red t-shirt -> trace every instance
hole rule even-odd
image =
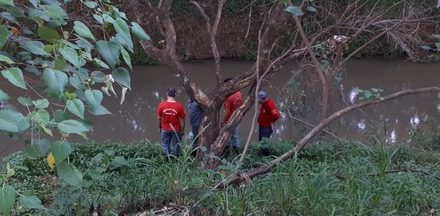
[[[181,132],[182,128],[181,129],[180,119],[184,119],[185,117],[185,113],[184,108],[182,104],[178,102],[172,102],[164,101],[159,104],[157,110],[157,115],[161,120],[161,125],[162,129],[168,131],[172,131],[176,130],[177,132]]]
[[[224,120],[225,124],[228,121],[234,111],[239,108],[242,104],[242,97],[241,92],[237,92],[229,96],[224,103],[224,107],[226,111],[226,114]]]
[[[271,99],[267,99],[266,101],[261,104],[260,112],[258,117],[258,121],[259,125],[263,127],[267,127],[271,126],[272,123],[276,121],[280,118],[280,113],[279,113],[273,100]]]

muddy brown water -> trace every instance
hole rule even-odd
[[[170,72],[160,66],[136,66],[132,74],[132,91],[128,92],[124,105],[119,105],[119,98],[105,96],[104,105],[114,114],[105,116],[93,117],[94,126],[92,131],[89,135],[89,139],[99,142],[104,141],[122,142],[126,143],[141,140],[159,141],[158,125],[155,115],[156,105],[165,98],[164,90],[169,86],[178,86],[177,81]],[[371,134],[379,134],[388,143],[405,142],[408,138],[408,133],[414,128],[429,124],[436,125],[440,117],[440,95],[433,94],[407,96],[378,105],[374,105],[352,113],[340,119],[337,124],[333,124],[330,129],[340,137],[364,140]],[[440,64],[419,64],[408,62],[404,60],[352,60],[347,66],[347,74],[341,86],[347,104],[351,104],[359,89],[379,88],[384,89],[384,94],[408,88],[414,88],[438,85],[440,80]],[[205,62],[203,63],[189,63],[185,64],[186,69],[190,72],[190,76],[205,89],[214,87],[213,62]],[[270,84],[265,86],[269,96],[276,99],[281,87],[285,85],[296,65],[288,65],[282,71],[272,78]],[[13,139],[4,134],[0,134],[0,157],[19,150],[23,148],[24,139]],[[231,77],[249,68],[252,63],[241,61],[227,61],[222,63],[222,69],[225,73],[225,77]],[[291,139],[293,133],[292,129],[293,121],[286,118],[280,119],[273,140]],[[254,108],[246,115],[240,127],[241,140],[244,144],[250,127]],[[179,91],[177,99],[185,104],[188,99],[184,92]],[[5,79],[0,79],[0,85],[4,91],[10,91]],[[88,142],[72,134],[73,141]],[[189,124],[187,123],[186,132],[189,132]],[[255,130],[253,140],[256,139],[257,134]],[[284,106],[280,102],[277,106]]]

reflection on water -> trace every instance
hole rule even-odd
[[[128,91],[124,105],[119,105],[119,98],[113,96],[104,98],[104,104],[114,115],[91,117],[94,127],[89,136],[91,140],[102,141],[109,140],[127,142],[144,139],[159,142],[158,124],[155,114],[156,105],[165,98],[165,89],[170,86],[178,86],[177,80],[165,68],[158,66],[136,66],[132,74],[132,91]],[[371,134],[381,134],[388,143],[397,143],[401,140],[405,140],[406,135],[413,129],[420,127],[429,119],[437,122],[440,116],[440,94],[436,95],[425,94],[403,97],[383,104],[370,106],[354,112],[340,119],[339,123],[329,126],[329,130],[335,132],[338,136],[359,139],[365,139]],[[355,103],[361,89],[382,88],[386,94],[406,88],[413,88],[437,85],[440,76],[438,72],[439,64],[417,64],[406,62],[402,60],[385,61],[371,60],[358,60],[350,62],[347,66],[347,74],[341,85],[347,101]],[[214,68],[213,62],[185,64],[186,69],[190,72],[190,76],[204,89],[212,88],[215,81],[212,72]],[[290,71],[294,69],[294,64],[286,67],[266,84],[265,89],[270,97],[275,99],[281,87],[285,85],[290,76]],[[286,112],[281,112],[282,117],[277,124],[273,139],[292,139],[294,132],[292,128],[293,123]],[[21,148],[23,140],[14,140],[1,133],[0,138],[0,155],[4,155]],[[222,63],[222,68],[226,73],[225,77],[232,76],[246,70],[252,65],[248,62],[231,61]],[[247,114],[241,125],[241,138],[243,143],[251,124],[252,114]],[[180,90],[177,98],[181,103],[186,103],[188,97]],[[4,80],[0,80],[0,84],[4,90],[8,91],[5,86]],[[278,107],[283,110],[287,106],[283,103],[279,103]],[[76,141],[82,141],[81,137],[72,137]],[[254,130],[254,139],[255,141],[258,130]],[[5,107],[4,103],[0,102],[0,108]],[[189,127],[189,122],[187,122],[187,132]],[[247,93],[244,89],[242,93]]]

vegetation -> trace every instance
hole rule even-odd
[[[69,160],[84,174],[83,189],[78,189],[61,181],[48,166],[44,158],[31,158],[20,152],[5,158],[17,172],[8,182],[21,193],[32,192],[41,199],[45,209],[27,210],[17,206],[12,212],[17,215],[83,215],[95,212],[103,215],[132,214],[143,212],[151,213],[190,212],[195,215],[376,215],[436,215],[430,211],[440,210],[440,160],[438,156],[427,159],[425,151],[407,146],[397,148],[378,145],[370,147],[354,142],[345,143],[318,143],[309,147],[295,158],[276,167],[271,174],[254,180],[239,187],[230,187],[220,191],[212,191],[212,185],[237,171],[234,161],[224,163],[217,172],[199,169],[186,150],[180,159],[168,161],[161,156],[159,146],[147,143],[139,143],[127,145],[115,144],[97,144],[75,145]],[[250,168],[283,152],[290,147],[289,143],[265,143],[253,145],[251,149],[253,155],[245,166]],[[272,156],[261,156],[260,145],[265,145],[270,151]],[[429,145],[438,147],[439,143],[433,140]],[[429,154],[440,154],[438,150]]]
[[[84,22],[70,18],[65,9],[66,5],[58,1],[25,1],[1,0],[0,5],[0,68],[3,81],[0,91],[0,102],[7,105],[0,108],[0,131],[14,137],[23,137],[27,140],[26,151],[33,156],[47,156],[51,166],[64,181],[77,187],[81,186],[83,176],[68,158],[72,150],[66,139],[74,134],[87,138],[87,133],[91,128],[86,110],[92,115],[105,115],[110,113],[101,103],[105,95],[117,94],[113,85],[115,81],[120,87],[121,104],[127,91],[130,87],[129,71],[124,66],[131,69],[132,65],[129,53],[133,53],[132,35],[141,40],[151,40],[136,21],[128,25],[126,14],[121,12],[108,1],[99,2],[89,1],[81,3],[102,29],[99,39]],[[1,180],[0,197],[0,212],[7,215],[17,200],[27,208],[35,209],[42,208],[40,199],[31,194],[18,192],[8,184],[10,178],[16,171],[6,163],[7,173]],[[39,139],[44,135],[52,137],[55,142]]]
[[[439,87],[405,90],[382,97],[381,91],[364,90],[362,101],[330,115],[327,109],[329,83],[342,69],[345,62],[370,43],[385,35],[397,41],[410,57],[415,56],[412,48],[419,46],[418,29],[434,18],[421,16],[431,10],[404,3],[403,7],[413,9],[399,19],[390,18],[385,7],[377,12],[375,6],[367,10],[357,1],[350,2],[333,22],[327,23],[328,11],[323,9],[335,6],[318,3],[312,0],[296,1],[272,1],[259,8],[261,30],[251,37],[256,48],[255,64],[247,71],[228,82],[223,81],[217,35],[222,14],[230,15],[238,12],[234,8],[246,6],[241,2],[220,0],[213,11],[197,2],[186,2],[182,5],[200,13],[198,20],[205,24],[215,66],[214,73],[217,82],[209,92],[201,89],[192,80],[183,66],[177,45],[177,35],[171,14],[177,7],[172,0],[138,2],[134,0],[127,4],[138,22],[131,22],[126,13],[113,6],[110,0],[72,2],[81,4],[81,16],[70,16],[68,1],[46,0],[18,1],[0,0],[0,67],[2,78],[9,83],[0,87],[0,102],[8,104],[0,108],[0,131],[15,137],[23,137],[28,140],[24,153],[16,153],[5,159],[0,182],[0,213],[5,214],[82,215],[91,213],[112,214],[134,213],[145,210],[156,212],[191,212],[202,215],[216,214],[229,215],[254,214],[280,215],[293,214],[401,214],[405,212],[412,214],[432,213],[432,209],[438,209],[438,160],[422,162],[412,148],[389,149],[381,145],[377,148],[367,148],[352,143],[320,144],[301,152],[311,139],[327,125],[340,116],[364,106],[389,100],[405,95],[440,91]],[[196,159],[190,158],[188,152],[182,157],[168,161],[161,157],[158,146],[144,143],[130,146],[118,145],[82,145],[72,147],[66,140],[75,134],[86,138],[91,126],[87,116],[111,114],[101,103],[105,95],[120,95],[122,104],[131,81],[128,68],[132,69],[133,37],[140,40],[141,47],[149,57],[137,56],[145,62],[157,62],[166,66],[176,77],[187,94],[205,109],[199,148]],[[321,121],[294,146],[288,143],[261,143],[268,146],[272,156],[260,156],[259,147],[255,146],[250,154],[242,153],[247,159],[245,164],[220,160],[232,130],[255,102],[255,94],[266,75],[274,73],[287,62],[300,56],[305,56],[303,63],[319,74],[323,91]],[[229,122],[222,124],[219,115],[224,100],[229,94],[250,87],[243,104],[233,115]],[[142,7],[146,7],[154,21],[157,32],[153,34],[153,41],[143,29]],[[357,37],[365,39],[363,32],[369,32],[368,40],[347,56],[343,55],[347,45],[356,42]],[[319,29],[306,23],[317,23],[326,27],[329,32]],[[338,35],[341,25],[349,29],[346,36]],[[252,182],[251,178],[271,172],[268,176],[258,178]],[[121,93],[116,93],[113,83],[119,84]],[[353,9],[361,13],[344,13]],[[51,140],[41,139],[47,135]]]

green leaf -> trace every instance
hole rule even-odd
[[[48,107],[49,106],[49,102],[45,97],[44,99],[40,99],[35,101],[32,101],[32,102],[38,110],[39,109],[44,109]]]
[[[15,24],[19,24],[18,23],[17,19],[14,16],[13,17],[11,13],[7,12],[2,12],[1,11],[0,16],[3,18]]]
[[[30,126],[29,118],[28,118],[24,116],[20,113],[16,111],[12,110],[0,110],[0,130],[6,131],[9,132],[21,132],[27,130]]]
[[[112,75],[116,82],[117,82],[123,86],[128,88],[131,89],[130,84],[131,86],[131,81],[129,73],[125,68],[120,67],[115,70],[112,71]]]
[[[67,63],[64,59],[60,57],[61,58],[57,58],[54,62],[53,65],[53,69],[59,70],[62,71],[66,70],[68,68],[68,64]]]
[[[15,62],[13,61],[8,57],[0,54],[0,60],[1,62],[5,62],[9,64],[13,64]]]
[[[50,18],[52,23],[57,26],[63,25],[66,22],[64,21],[67,17],[68,19],[68,16],[64,9],[58,4],[49,4],[51,5],[46,5],[42,8],[44,8],[45,15],[46,13]]]
[[[14,85],[23,89],[27,89],[24,79],[21,69],[16,67],[14,67],[4,70],[2,70],[1,73],[3,76],[5,78],[11,83]]]
[[[0,48],[1,48],[6,44],[8,37],[9,39],[10,33],[9,31],[5,26],[1,25],[0,25]]]
[[[83,178],[82,174],[74,165],[70,164],[68,164],[65,160],[64,162],[56,166],[58,175],[60,178],[61,179],[68,184],[79,188],[81,187],[83,182],[82,183]]]
[[[80,68],[86,64],[86,61],[78,56],[78,54],[75,49],[67,46],[59,50],[63,57],[72,64],[76,67]]]
[[[291,14],[296,17],[301,16],[305,15],[304,14],[300,7],[296,6],[288,6],[286,9],[286,11],[290,13]]]
[[[20,97],[17,98],[17,100],[21,105],[26,106],[32,106],[33,104],[32,100],[28,98],[20,96]]]
[[[91,107],[89,110],[90,113],[96,116],[104,115],[113,114],[103,106],[101,105],[100,105],[96,107]]]
[[[87,2],[83,2],[87,7],[93,9],[97,7],[97,3],[94,1],[85,1]]]
[[[46,26],[42,26],[38,29],[38,33],[37,31],[39,37],[47,41],[52,42],[62,39],[62,36],[54,29]]]
[[[75,115],[76,116],[82,119],[84,119],[84,105],[82,101],[78,99],[73,99],[75,100],[68,100],[66,104],[68,111]]]
[[[25,146],[24,152],[31,157],[36,158],[47,156],[47,152],[49,151],[50,147],[50,142],[46,139],[42,139],[40,140],[35,140],[33,144],[29,143],[28,142]]]
[[[46,68],[43,73],[43,79],[47,87],[47,91],[51,93],[59,95],[60,94],[64,91],[64,89],[68,82],[68,78],[66,74],[65,73],[58,70],[47,68]]]
[[[6,168],[7,172],[6,170],[6,178],[9,178],[15,175],[16,172],[15,171],[13,168],[11,168],[9,163],[7,163]]]
[[[437,52],[438,51],[440,51],[440,42],[436,42],[435,44]]]
[[[146,41],[151,40],[151,38],[138,23],[134,22],[131,22],[132,27],[131,30],[134,36],[137,38],[142,41]]]
[[[311,6],[310,6],[306,8],[307,11],[315,13],[316,12],[317,12],[316,8]]]
[[[107,23],[114,24],[116,21],[114,18],[107,14],[102,14],[102,19],[104,23]]]
[[[74,30],[77,34],[86,38],[92,39],[94,42],[96,39],[90,30],[83,22],[79,21],[75,21],[74,24]]]
[[[101,40],[96,43],[96,48],[99,53],[106,62],[111,68],[114,68],[117,63],[119,62],[119,58],[121,50],[120,44],[118,42],[114,41],[105,41]]]
[[[32,120],[38,123],[45,125],[50,122],[50,117],[49,112],[43,109],[41,110],[40,110],[32,112],[31,116]]]
[[[102,83],[105,75],[106,75],[106,74],[100,71],[94,71],[91,73],[91,77],[96,81],[94,82],[101,83]]]
[[[14,4],[13,0],[0,0],[0,4],[4,5],[13,6],[14,6]]]
[[[419,47],[426,51],[430,51],[432,48],[430,46],[424,45],[423,45],[419,46]]]
[[[56,110],[55,112],[54,110],[53,116],[53,120],[55,123],[59,123],[63,121],[68,119],[68,117],[64,111],[62,110]]]
[[[129,67],[132,71],[132,65],[130,56],[128,52],[124,49],[123,50],[122,48],[121,53],[125,62]]]
[[[56,165],[60,164],[61,163],[66,159],[67,159],[70,154],[72,153],[72,149],[70,144],[66,142],[60,142],[56,141],[58,142],[53,142],[50,147],[50,153],[51,151],[53,155],[55,160]]]
[[[108,65],[104,62],[97,58],[94,58],[93,61],[99,66],[105,69],[110,69]]]
[[[69,78],[69,82],[72,86],[78,90],[82,90],[86,89],[86,87],[84,83],[82,81],[77,74],[74,74],[73,76]]]
[[[8,185],[6,185],[2,188],[0,188],[0,212],[1,212],[6,215],[10,215],[9,214],[15,203],[16,195],[16,190],[12,187]]]
[[[3,101],[5,101],[10,99],[9,95],[4,92],[4,91],[0,89],[0,102]]]
[[[36,196],[34,195],[28,195],[30,196],[23,195],[25,196],[21,196],[19,200],[20,205],[28,209],[45,209],[45,208],[42,204],[41,200]]]
[[[100,106],[103,99],[103,93],[101,91],[97,90],[86,90],[84,93],[87,101],[90,107],[91,106],[93,108]]]
[[[23,44],[20,46],[24,49],[36,55],[46,56],[49,55],[45,50],[44,52],[44,44],[42,42],[38,41],[28,41]]]
[[[100,24],[102,24],[100,25],[104,24],[104,20],[103,20],[102,16],[100,16],[96,14],[93,15],[93,16],[96,21]]]
[[[123,157],[119,156],[117,156],[112,160],[111,164],[115,166],[116,167],[120,167],[128,165],[128,161]]]
[[[57,128],[61,131],[65,133],[69,134],[73,133],[78,134],[89,131],[90,128],[85,126],[84,124],[78,121],[74,120],[66,120],[57,124]]]
[[[84,49],[89,53],[94,47],[94,45],[92,45],[86,38],[79,36],[81,35],[75,34],[79,40],[76,41],[76,44],[80,47]]]

